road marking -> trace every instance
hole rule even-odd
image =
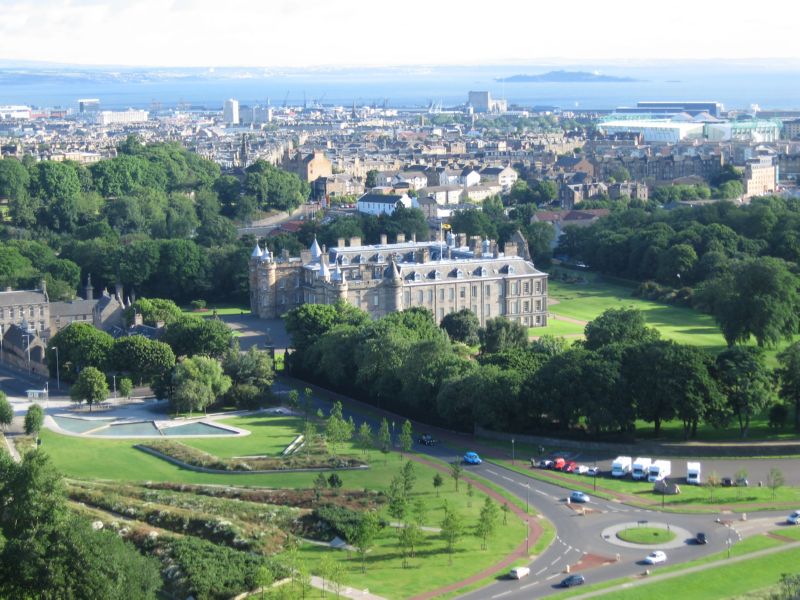
[[[500,598],[501,597],[511,594],[512,592],[513,591],[509,590],[508,591],[492,596],[492,599]]]
[[[486,472],[494,475],[498,475],[499,474],[495,471],[491,469],[486,469]]]
[[[547,581],[548,581],[559,576],[557,573],[547,577],[546,580]]]
[[[568,547],[568,551],[572,551],[573,549],[574,548],[570,545],[566,546]]]
[[[523,590],[534,586],[538,584],[539,583],[538,579],[537,581],[535,581],[520,587],[520,590]]]
[[[562,557],[560,556],[559,556],[551,562],[549,566],[553,566],[554,565],[560,561]]]
[[[511,478],[507,476],[503,475],[502,478],[505,480],[513,482],[514,480]]]
[[[545,496],[549,495],[542,491],[537,489],[538,490],[534,490],[535,492],[540,494],[544,496]]]
[[[544,572],[548,568],[544,567],[535,573],[537,576]]]

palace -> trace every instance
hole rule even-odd
[[[275,318],[300,305],[308,303],[329,304],[342,300],[367,311],[373,319],[411,307],[423,307],[430,310],[439,323],[446,314],[467,308],[476,314],[482,326],[491,318],[503,316],[527,326],[537,327],[547,325],[547,274],[537,270],[532,263],[527,244],[518,231],[504,246],[502,253],[494,241],[448,233],[444,241],[418,242],[399,233],[395,244],[388,244],[385,234],[376,245],[362,245],[360,238],[351,238],[347,246],[343,237],[332,249],[321,248],[315,239],[310,249],[301,253],[301,257],[276,256],[256,245],[250,260],[251,310],[261,318]]]

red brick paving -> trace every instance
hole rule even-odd
[[[612,557],[606,557],[599,555],[586,553],[576,564],[570,566],[570,572],[585,570],[614,563],[616,559]]]
[[[528,522],[528,540],[520,544],[514,551],[499,562],[465,579],[413,597],[411,600],[429,600],[438,596],[452,592],[487,578],[507,569],[519,558],[527,558],[529,545],[534,545],[544,531],[537,521],[497,492],[466,475],[462,479],[488,495],[501,504],[507,503],[512,513]],[[445,473],[449,473],[449,469],[439,464],[419,456],[407,455],[411,459]]]

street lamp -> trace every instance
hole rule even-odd
[[[515,439],[513,438],[511,439],[512,449],[512,465],[515,464]]]
[[[114,374],[112,375],[113,383],[113,390],[115,400],[117,398],[116,383],[116,375]]]
[[[60,392],[60,377],[59,356],[59,352],[57,347],[54,346],[50,349],[55,350],[56,354],[56,358],[57,380],[57,387]]]

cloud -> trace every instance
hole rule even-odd
[[[454,63],[463,64],[537,60],[548,57],[600,60],[618,58],[687,58],[800,57],[790,19],[774,19],[779,0],[763,0],[755,12],[742,0],[730,0],[723,9],[689,0],[673,0],[668,9],[654,8],[635,0],[617,0],[613,4],[586,0],[573,0],[567,10],[563,4],[512,0],[496,5],[469,0],[458,3],[406,0],[402,3],[379,0],[279,0],[264,2],[245,0],[0,0],[0,59],[38,60],[97,64],[188,66],[297,66]]]

